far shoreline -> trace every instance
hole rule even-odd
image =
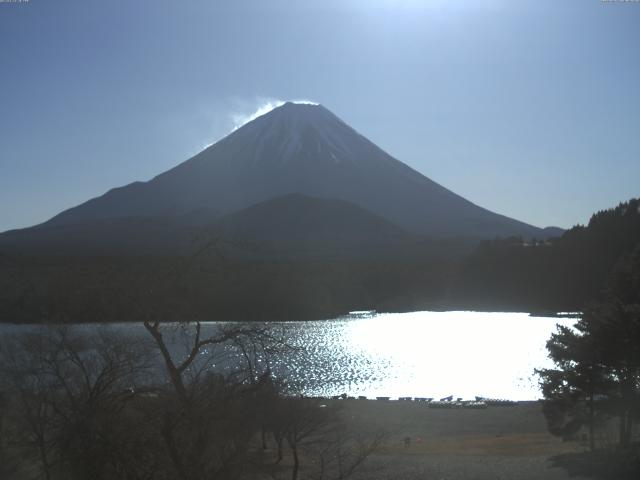
[[[249,320],[245,319],[196,320],[177,320],[160,322],[167,325],[180,324],[193,324],[198,322],[204,325],[218,323],[224,324],[243,323],[292,323],[315,322],[328,322],[348,319],[371,318],[381,315],[420,313],[430,312],[437,313],[489,313],[512,314],[525,314],[533,318],[580,318],[582,312],[528,310],[519,310],[499,309],[491,310],[487,309],[437,308],[409,310],[371,310],[351,311],[328,317],[320,317],[312,316],[304,318],[288,319],[270,319],[266,318]],[[97,322],[66,322],[32,321],[15,322],[0,320],[0,325],[15,326],[62,326],[85,325],[89,326],[96,325],[121,325],[142,324],[143,320],[125,320]],[[369,316],[359,316],[351,315],[357,312],[376,312]]]

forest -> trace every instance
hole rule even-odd
[[[586,226],[575,226],[558,238],[542,241],[518,238],[500,238],[482,242],[474,249],[466,242],[425,242],[419,250],[378,253],[355,256],[298,256],[294,258],[263,258],[246,254],[245,247],[222,238],[206,239],[187,252],[174,255],[151,252],[147,254],[80,254],[47,252],[26,254],[0,253],[0,321],[18,323],[63,323],[141,321],[150,311],[166,320],[295,320],[331,318],[356,310],[398,311],[441,310],[526,311],[536,313],[581,311],[590,300],[598,298],[609,273],[620,257],[629,252],[640,242],[640,200],[632,199],[613,208],[595,213]]]
[[[599,297],[609,274],[622,256],[631,252],[640,242],[640,200],[632,199],[613,208],[594,213],[586,226],[578,225],[567,231],[560,237],[547,241],[525,240],[521,238],[503,238],[484,242],[463,262],[453,284],[451,303],[472,309],[489,310],[513,310],[537,312],[580,311],[591,301]]]

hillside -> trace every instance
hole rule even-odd
[[[503,239],[485,242],[465,261],[458,275],[451,301],[456,304],[486,309],[505,309],[565,311],[577,311],[599,296],[609,273],[622,255],[631,252],[636,245],[640,244],[640,199],[632,199],[613,208],[595,213],[586,226],[576,226],[551,242],[524,242],[519,238]]]

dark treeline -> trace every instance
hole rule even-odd
[[[331,318],[352,310],[405,311],[432,309],[455,309],[533,311],[581,311],[587,301],[598,296],[608,274],[618,259],[640,242],[640,201],[635,199],[594,215],[587,226],[576,226],[556,239],[541,241],[510,238],[483,242],[474,251],[469,241],[424,242],[390,250],[333,253],[303,250],[280,249],[279,254],[256,250],[249,244],[239,244],[219,238],[203,239],[203,244],[181,250],[180,254],[156,251],[129,253],[81,253],[30,250],[26,255],[9,250],[0,251],[0,322],[56,322],[60,323],[136,321],[140,312],[153,311],[169,320],[286,320]]]
[[[125,257],[54,257],[6,259],[0,270],[0,322],[51,322],[62,323],[134,321],[140,320],[140,312],[152,311],[166,320],[186,319],[217,320],[285,320],[331,318],[352,310],[366,309],[387,310],[419,310],[439,305],[446,294],[450,269],[448,261],[428,260],[419,261],[382,259],[326,261],[247,261],[239,259],[228,259],[211,253],[196,259],[149,256]]]
[[[464,263],[456,278],[452,291],[451,303],[461,306],[487,310],[564,311],[581,311],[586,303],[599,296],[608,275],[620,257],[631,251],[640,241],[640,200],[633,199],[612,209],[601,211],[593,215],[587,226],[577,226],[567,231],[560,238],[542,242],[534,240],[525,242],[520,238],[499,239],[482,243]]]
[[[284,355],[291,347],[265,327],[228,325],[205,337],[198,323],[167,326],[151,319],[144,323],[148,337],[131,338],[105,327],[89,336],[78,327],[42,328],[15,336],[3,336],[0,348],[0,478],[63,480],[108,480],[295,479],[338,480],[348,478],[384,438],[384,434],[341,413],[340,403],[294,396],[282,380],[273,377],[269,366],[276,355]],[[187,341],[183,355],[170,354],[168,339],[178,328]],[[236,367],[224,370],[212,368],[232,358]]]

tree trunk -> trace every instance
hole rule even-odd
[[[165,445],[169,454],[169,457],[180,478],[184,480],[188,480],[189,476],[182,461],[181,456],[176,446],[173,431],[174,426],[173,426],[170,415],[167,412],[164,417],[161,429],[161,434],[164,440]]]
[[[594,396],[592,391],[589,398],[589,444],[590,450],[592,453],[595,449],[594,428]]]
[[[277,458],[276,463],[280,463],[282,461],[283,457],[283,439],[281,438],[276,438],[277,446]]]
[[[171,382],[174,387],[179,398],[185,402],[187,399],[187,392],[182,377],[181,373],[173,361],[160,331],[157,325],[152,325],[145,322],[144,326],[154,339],[163,357]]]
[[[632,431],[633,423],[633,414],[631,411],[627,411],[626,420],[626,427],[625,429],[626,433],[625,446],[630,446],[631,444]]]
[[[294,462],[292,473],[292,480],[297,480],[299,467],[299,461],[298,452],[296,447],[292,447],[292,450]]]
[[[627,431],[627,427],[628,423],[627,418],[628,413],[625,409],[624,411],[620,413],[619,422],[619,443],[620,447],[624,449],[624,448],[628,447],[629,443],[629,432]]]

